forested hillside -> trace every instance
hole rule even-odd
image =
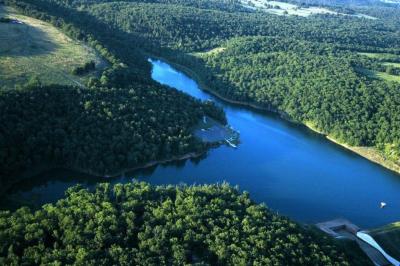
[[[192,6],[197,8],[208,9],[212,9],[230,11],[236,11],[240,10],[243,11],[247,11],[241,5],[239,0],[211,0],[213,1],[207,0],[174,0],[70,0],[66,1],[52,0],[48,1],[51,2],[55,2],[66,6],[79,7],[87,5],[103,3],[117,2],[144,3],[156,3],[168,5],[175,5]]]
[[[344,48],[370,51],[390,50],[399,51],[398,43],[400,36],[397,28],[377,20],[377,21],[341,16],[320,15],[312,18],[288,17],[283,17],[259,13],[251,13],[212,11],[183,6],[156,4],[140,3],[113,2],[96,5],[91,5],[84,9],[94,16],[126,32],[144,37],[149,41],[163,47],[168,47],[185,51],[197,51],[212,48],[220,44],[224,40],[238,36],[259,36],[257,35],[288,37],[299,39],[304,39],[315,42],[323,42],[334,43]]]
[[[162,48],[168,47],[182,51],[195,51],[212,48],[233,37],[253,35],[278,36],[292,37],[311,41],[335,43],[345,48],[351,49],[376,51],[391,50],[399,52],[398,42],[400,38],[398,28],[385,21],[363,19],[344,16],[326,15],[313,16],[309,18],[293,17],[283,17],[254,12],[225,12],[217,8],[219,1],[203,1],[210,5],[210,9],[197,8],[185,1],[177,0],[172,4],[165,4],[169,1],[101,1],[79,0],[81,1],[41,0],[36,1],[26,0],[22,1],[6,0],[9,4],[15,3],[26,12],[36,15],[32,8],[36,7],[48,14],[62,18],[68,23],[76,26],[81,31],[96,32],[96,38],[100,38],[103,32],[112,29],[113,37],[107,41],[121,40],[127,38],[140,45],[142,49],[158,51]],[[131,44],[131,51],[140,47]],[[142,45],[138,40],[146,42],[147,46]],[[22,3],[32,3],[31,7]],[[97,27],[101,25],[101,30]]]
[[[71,168],[98,175],[108,175],[118,173],[124,169],[138,167],[159,160],[164,160],[205,151],[207,146],[193,137],[191,129],[205,115],[209,115],[222,123],[226,123],[223,112],[210,103],[202,103],[175,90],[162,86],[151,80],[149,63],[138,48],[141,41],[123,33],[119,33],[89,17],[79,17],[74,21],[68,22],[61,17],[55,17],[41,11],[41,7],[13,1],[8,3],[26,14],[52,23],[61,29],[71,37],[86,42],[99,52],[110,65],[98,78],[91,78],[85,88],[77,88],[72,86],[42,85],[40,79],[33,78],[26,84],[16,89],[2,88],[0,92],[1,123],[0,128],[0,192],[2,193],[11,185],[37,171],[55,167]],[[58,14],[66,11],[61,7],[52,10]],[[79,20],[84,26],[80,27],[74,23]]]
[[[0,160],[2,164],[0,184],[3,190],[18,180],[18,175],[26,171],[35,172],[35,168],[56,166],[74,169],[98,175],[115,174],[126,168],[132,168],[143,165],[149,162],[181,156],[191,152],[203,152],[207,146],[194,138],[190,129],[206,114],[224,120],[224,116],[212,104],[202,104],[179,92],[155,85],[132,84],[129,88],[116,89],[103,87],[89,90],[62,86],[47,86],[33,85],[21,90],[8,90],[0,93],[0,112],[2,118],[0,140]]]
[[[393,160],[398,160],[400,155],[400,109],[399,84],[366,78],[355,70],[362,68],[379,69],[382,65],[363,56],[344,51],[335,46],[305,41],[294,42],[290,39],[262,37],[242,38],[229,41],[220,53],[202,53],[199,65],[206,64],[202,75],[209,85],[220,94],[234,100],[253,103],[271,110],[278,110],[288,114],[290,118],[303,123],[308,123],[317,129],[331,135],[336,139],[354,146],[375,146],[382,150]]]
[[[189,264],[206,265],[370,265],[357,252],[350,258],[345,249],[338,246],[331,239],[304,229],[300,226],[271,212],[263,206],[254,204],[247,193],[242,194],[227,185],[216,185],[185,187],[154,187],[144,183],[132,183],[111,187],[106,184],[99,185],[94,193],[78,187],[69,189],[66,197],[55,204],[49,204],[34,212],[25,207],[14,212],[0,212],[0,264],[5,265],[65,264],[88,265],[183,265]]]

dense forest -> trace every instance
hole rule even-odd
[[[93,192],[77,187],[70,188],[65,198],[54,204],[47,204],[37,211],[22,208],[14,212],[4,211],[0,213],[0,265],[40,265],[45,264],[68,265],[207,265],[370,265],[357,251],[350,257],[346,249],[325,236],[314,232],[275,214],[262,205],[253,204],[247,193],[241,193],[227,184],[186,187],[156,187],[143,183],[130,183],[111,187],[107,184],[101,184]]]
[[[207,145],[195,139],[190,130],[206,114],[225,122],[224,115],[211,103],[201,103],[177,91],[157,85],[147,86],[133,83],[131,87],[122,89],[108,88],[84,89],[58,86],[42,86],[32,84],[26,88],[18,90],[7,90],[0,92],[0,111],[2,119],[0,130],[0,160],[2,164],[0,183],[2,189],[15,182],[16,174],[44,166],[60,166],[100,175],[115,173],[125,168],[130,168],[154,161],[183,155],[192,152],[204,151]]]
[[[205,9],[211,9],[229,11],[237,11],[239,10],[244,11],[248,11],[240,5],[240,0],[212,0],[214,1],[206,0],[184,0],[186,1],[178,0],[70,0],[66,1],[50,0],[49,2],[53,1],[60,4],[64,5],[68,7],[80,7],[88,5],[101,3],[120,2],[141,3],[139,2],[146,3],[154,3],[174,5],[192,6],[193,7]]]

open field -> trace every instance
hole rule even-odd
[[[258,9],[270,13],[278,15],[295,15],[302,16],[306,17],[313,14],[337,14],[336,12],[323,8],[312,7],[308,8],[301,8],[296,5],[277,1],[257,0],[243,0],[242,3],[244,6],[253,9]]]
[[[396,68],[400,68],[400,63],[388,62],[389,61],[400,61],[400,56],[394,54],[384,53],[357,53],[359,54],[377,60],[386,66],[392,66]],[[358,69],[359,72],[363,74],[372,78],[382,79],[383,80],[395,82],[400,82],[400,76],[398,75],[392,75],[385,72],[373,71],[374,70],[364,69]]]
[[[371,230],[370,233],[374,238],[387,252],[390,255],[397,259],[400,259],[400,222],[396,222],[374,230]]]
[[[376,59],[382,61],[389,61],[387,60],[396,61],[400,61],[400,56],[398,55],[387,53],[372,53],[360,52],[357,54],[362,55],[371,58]]]
[[[200,57],[206,55],[215,55],[223,52],[227,48],[223,47],[219,47],[212,49],[208,51],[202,52],[198,52],[192,54],[195,56],[196,56]]]
[[[264,11],[268,13],[279,15],[295,15],[300,16],[307,17],[311,15],[321,14],[342,15],[347,15],[333,11],[323,7],[312,6],[308,7],[300,7],[294,4],[276,1],[260,0],[241,0],[243,6],[253,10],[259,10]],[[349,16],[358,17],[362,17],[370,19],[376,19],[376,18],[362,14],[355,14],[353,15],[348,15]]]
[[[391,75],[387,73],[383,72],[375,72],[374,75],[375,75],[379,78],[387,81],[398,82],[400,82],[400,76],[395,75]]]
[[[25,83],[33,77],[37,77],[43,84],[54,84],[80,85],[88,79],[90,75],[97,75],[95,72],[82,77],[78,77],[71,74],[73,69],[86,63],[93,60],[96,64],[96,68],[99,70],[105,67],[106,63],[98,56],[94,50],[78,42],[72,40],[48,23],[32,18],[17,14],[11,9],[0,6],[0,17],[7,17],[18,20],[22,24],[16,23],[0,23],[0,86],[13,87],[16,85]]]
[[[392,66],[396,68],[400,68],[400,63],[385,62],[384,65],[387,66]]]
[[[358,68],[357,71],[362,74],[371,78],[376,79],[381,79],[386,81],[395,82],[400,82],[400,76],[395,75],[391,75],[385,72],[373,71],[374,70],[364,69]]]

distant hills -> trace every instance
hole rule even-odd
[[[400,0],[380,0],[381,2],[386,3],[392,4],[396,4],[400,5]]]
[[[400,6],[400,0],[290,0],[286,2],[301,3],[312,5],[336,6],[339,5],[352,5],[352,6],[356,5],[360,5],[364,6],[366,5],[387,4],[399,4]]]

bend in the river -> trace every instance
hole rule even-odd
[[[301,222],[313,223],[335,218],[344,217],[363,228],[374,227],[400,220],[400,176],[353,153],[331,142],[322,136],[300,126],[283,120],[276,115],[259,112],[227,103],[201,90],[196,82],[164,62],[157,60],[152,60],[153,69],[152,76],[154,80],[189,94],[198,99],[204,100],[211,99],[225,110],[229,124],[239,131],[241,144],[235,149],[224,146],[212,150],[201,160],[189,160],[175,164],[162,165],[128,174],[123,177],[111,180],[112,183],[129,182],[133,177],[155,184],[193,184],[214,183],[226,181],[233,185],[238,185],[243,190],[249,191],[252,198],[259,202],[264,202],[275,211]],[[85,183],[87,179],[70,180],[71,173],[63,171],[50,172],[47,178],[40,182],[14,191],[14,197],[31,201],[33,196],[36,202],[41,203],[50,202],[60,198],[68,187],[80,182],[89,187],[93,186],[95,182]],[[381,200],[388,204],[384,210],[379,207]]]

